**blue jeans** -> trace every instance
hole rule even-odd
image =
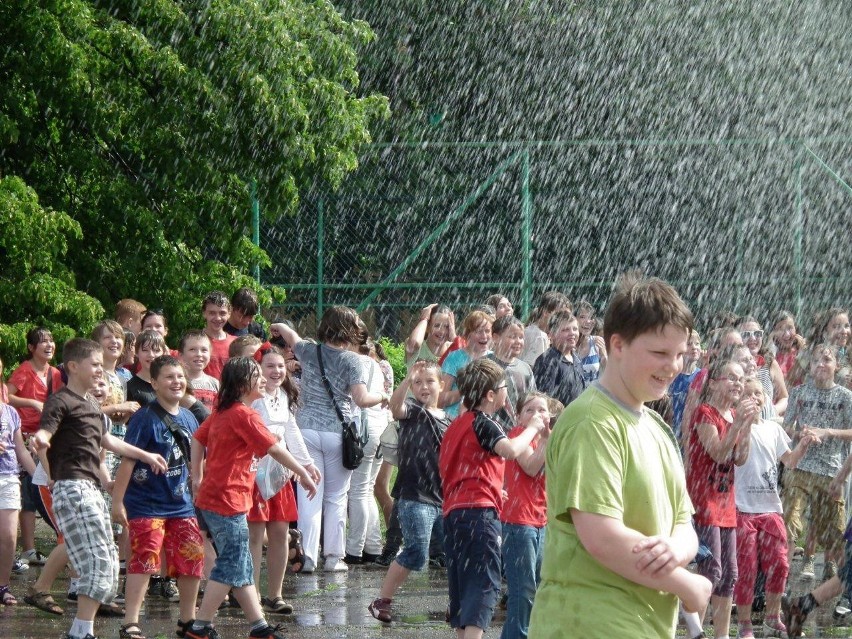
[[[230,516],[226,516],[206,510],[200,509],[217,552],[217,556],[214,568],[210,576],[210,580],[229,585],[237,588],[253,584],[253,563],[249,548],[249,537],[246,513]]]
[[[507,584],[508,595],[507,608],[507,618],[502,630],[501,639],[526,639],[528,631],[530,616],[537,587],[540,582],[540,574],[545,533],[545,527],[538,528],[525,525],[503,523],[503,568]]]
[[[408,570],[418,571],[425,567],[429,558],[430,541],[434,533],[442,537],[443,523],[441,507],[436,505],[400,499],[397,503],[399,521],[402,531],[404,543],[403,550],[396,558],[396,562]]]

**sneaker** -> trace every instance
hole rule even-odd
[[[764,622],[764,637],[787,637],[787,628],[780,618],[781,617],[765,617]]]
[[[802,578],[811,579],[815,577],[815,556],[805,557],[805,561],[802,569],[801,576]]]
[[[161,596],[170,602],[179,602],[180,596],[175,580],[170,578],[161,579]]]
[[[15,559],[12,569],[12,572],[16,574],[22,574],[29,569],[29,565],[25,562],[19,559]]]
[[[368,606],[368,610],[374,618],[384,623],[389,623],[392,621],[391,612],[391,604],[392,600],[387,598],[377,598]]]
[[[783,623],[787,630],[787,634],[790,639],[802,636],[802,628],[808,616],[801,610],[801,598],[790,600],[786,597],[782,597],[782,611],[784,618]]]
[[[31,549],[24,552],[20,555],[20,560],[30,565],[37,566],[43,566],[47,558],[36,549]]]
[[[383,551],[375,560],[374,563],[379,566],[385,567],[389,567],[390,565],[397,556],[397,552],[387,552]]]
[[[846,596],[841,597],[834,611],[834,618],[837,620],[841,619],[852,613],[852,604],[850,604],[850,600]]]
[[[307,557],[305,557],[303,563],[302,567],[298,574],[313,574],[316,568],[314,561]]]
[[[283,629],[285,628],[280,624],[273,627],[268,625],[264,628],[257,630],[250,631],[249,638],[252,639],[284,639]]]
[[[837,566],[836,562],[832,561],[826,561],[824,565],[823,575],[822,580],[826,581],[837,575]]]
[[[443,555],[437,555],[430,558],[428,562],[429,567],[434,568],[446,568],[446,557]]]
[[[362,552],[362,559],[364,564],[371,564],[375,563],[378,558],[379,558],[380,554],[375,554],[366,552]]]
[[[363,565],[364,561],[363,557],[359,556],[352,555],[347,552],[342,560],[348,565]]]
[[[331,555],[326,558],[324,564],[324,572],[344,572],[348,571],[348,565],[339,557]]]
[[[187,639],[219,639],[218,633],[213,626],[207,626],[202,630],[194,630],[191,625],[186,631],[184,637]]]

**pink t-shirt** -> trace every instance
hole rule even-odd
[[[48,395],[47,385],[37,374],[28,360],[22,363],[12,374],[9,380],[9,384],[15,386],[17,390],[15,395],[22,398],[38,400],[44,404]],[[23,434],[30,434],[38,431],[42,412],[30,407],[21,407],[17,409],[21,419],[21,430]],[[51,392],[57,392],[63,385],[60,371],[51,365],[48,375],[52,375]]]

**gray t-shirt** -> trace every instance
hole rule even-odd
[[[316,343],[304,340],[295,344],[294,354],[302,367],[300,408],[296,413],[296,422],[302,430],[310,430],[342,433],[342,426],[321,377],[318,364]],[[323,365],[337,403],[346,421],[351,421],[353,413],[353,403],[348,389],[354,384],[367,384],[361,357],[352,352],[328,346],[323,343],[322,348]]]
[[[805,427],[833,429],[852,429],[852,391],[838,385],[830,389],[818,389],[809,381],[804,384],[796,387],[791,390],[784,422],[785,427],[795,424],[795,430],[799,431]],[[811,444],[798,465],[797,469],[828,477],[836,475],[849,453],[850,444],[837,438],[828,438],[818,445]]]

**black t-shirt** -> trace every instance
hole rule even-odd
[[[95,401],[87,396],[83,397],[64,387],[51,395],[45,402],[40,423],[41,428],[52,434],[50,446],[47,450],[47,457],[50,467],[50,472],[52,480],[78,480],[85,479],[100,483],[99,474],[101,441],[104,434],[109,432],[108,421]]]
[[[439,470],[439,453],[444,434],[449,426],[450,420],[448,416],[439,417],[425,409],[421,403],[412,398],[407,398],[405,403],[407,410],[407,417],[399,421],[399,439],[398,443],[399,467],[395,488],[399,491],[398,498],[440,506],[442,502],[442,488]]]
[[[127,390],[126,395],[127,401],[133,401],[138,402],[140,406],[144,406],[156,400],[156,394],[150,382],[144,380],[135,374],[127,383]]]
[[[536,359],[533,369],[536,389],[558,399],[563,405],[567,406],[585,390],[587,383],[583,377],[583,370],[579,357],[574,353],[573,361],[569,361],[559,350],[552,346]]]

